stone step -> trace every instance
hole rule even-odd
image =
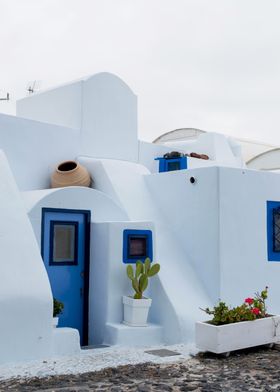
[[[104,341],[104,344],[113,345],[136,346],[157,345],[163,343],[163,328],[156,324],[149,324],[143,327],[133,327],[120,323],[107,323]]]

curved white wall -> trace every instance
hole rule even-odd
[[[0,362],[6,362],[48,357],[51,353],[52,332],[52,297],[48,279],[34,234],[20,195],[4,154],[0,151],[0,273],[0,311],[1,317],[0,340]]]
[[[95,189],[82,187],[67,187],[63,188],[59,188],[37,191],[23,192],[22,194],[29,216],[33,220],[39,220],[41,223],[41,213],[43,207],[73,209],[81,209],[90,210],[92,214],[91,219],[93,222],[120,221],[128,219],[127,215],[115,201],[109,196]],[[36,233],[41,230],[39,228]]]
[[[102,72],[84,79],[24,98],[17,103],[17,115],[30,119],[37,120],[80,130],[80,139],[75,145],[80,154],[104,158],[111,158],[134,161],[138,160],[137,112],[137,97],[129,87],[117,76],[106,72]],[[59,142],[59,147],[65,149],[63,144]],[[45,149],[43,143],[41,148]]]
[[[80,154],[102,158],[111,158],[132,161],[138,161],[138,155],[137,116],[137,97],[132,91],[121,79],[114,75],[109,73],[101,73],[95,75],[84,81],[83,88],[82,119],[81,146]]]
[[[203,267],[193,266],[186,249],[185,242],[188,241],[188,230],[192,230],[188,221],[182,222],[180,219],[182,234],[176,222],[180,216],[191,216],[192,208],[187,199],[189,192],[190,196],[193,189],[191,184],[186,179],[189,172],[184,170],[177,172],[162,173],[151,175],[148,169],[142,165],[129,162],[110,160],[102,160],[80,157],[79,161],[86,166],[95,179],[95,187],[111,195],[113,199],[123,207],[132,221],[152,221],[155,227],[156,237],[156,261],[161,264],[161,272],[151,285],[152,297],[154,302],[151,311],[152,321],[164,326],[165,342],[176,343],[184,341],[194,341],[194,322],[205,317],[198,307],[211,305],[211,297],[220,289],[210,282],[206,290],[201,277],[198,273]],[[213,262],[211,278],[218,272],[217,268],[216,251],[218,245],[217,241],[211,245],[211,263]],[[200,187],[206,192],[209,185],[209,181],[205,182]],[[199,237],[196,243],[199,249],[204,252]],[[214,213],[210,213],[208,219],[212,225],[211,217]],[[212,171],[215,177],[215,171],[213,167]],[[200,199],[204,200],[202,192]],[[170,186],[174,178],[174,185]],[[176,214],[173,220],[174,211]],[[207,173],[203,176],[207,178]]]
[[[107,309],[112,306],[111,302],[114,300],[121,289],[123,284],[120,280],[114,280],[114,275],[112,276],[112,267],[110,263],[113,259],[115,268],[122,264],[119,256],[111,245],[107,235],[100,236],[94,223],[103,222],[109,222],[114,226],[112,222],[125,221],[128,219],[127,215],[110,197],[103,193],[90,188],[78,187],[69,187],[64,188],[41,191],[26,192],[22,194],[37,240],[39,247],[41,247],[41,216],[43,207],[54,208],[91,210],[91,237],[90,266],[89,317],[89,333],[90,341],[93,342],[93,335],[103,337],[105,322],[112,319],[113,308],[108,314]],[[118,298],[120,303],[117,309],[120,318],[122,317],[121,300],[121,293]],[[126,273],[122,271],[123,281],[127,282]],[[108,287],[107,283],[110,279],[113,283]],[[104,307],[99,305],[105,303]],[[113,242],[117,241],[114,237]],[[100,258],[100,252],[103,252]]]

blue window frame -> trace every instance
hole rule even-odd
[[[159,157],[154,159],[159,161],[159,172],[163,172],[174,171],[180,170],[187,169],[187,157],[169,158],[167,158]]]
[[[77,265],[78,261],[78,222],[74,221],[59,221],[52,220],[50,223],[50,242],[49,261],[49,265],[57,265],[55,266],[64,265]]]
[[[123,231],[123,263],[127,264],[134,263],[138,260],[143,262],[146,258],[150,258],[151,261],[153,261],[153,251],[152,234],[152,230],[133,230],[127,229]]]
[[[273,261],[280,262],[280,201],[267,201],[267,241],[268,261]]]

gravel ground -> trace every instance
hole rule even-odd
[[[178,362],[165,364],[150,363],[120,366],[116,368],[104,369],[100,371],[86,373],[79,375],[69,375],[51,376],[43,378],[19,379],[13,379],[0,381],[0,391],[44,391],[67,392],[109,391],[113,392],[132,391],[144,392],[157,391],[199,391],[203,392],[214,391],[230,392],[259,391],[280,391],[280,344],[272,349],[264,347],[236,352],[227,358],[204,353],[197,354],[188,360],[184,359]]]

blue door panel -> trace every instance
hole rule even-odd
[[[52,290],[53,297],[64,303],[64,308],[63,312],[59,317],[59,327],[71,327],[79,330],[81,340],[81,344],[86,344],[87,336],[85,336],[87,329],[86,322],[87,324],[88,282],[88,260],[89,216],[89,211],[80,211],[52,209],[43,209],[42,220],[42,255],[49,278]],[[50,253],[53,247],[54,240],[52,227],[60,222],[65,225],[70,224],[75,225],[77,240],[75,244],[76,249],[75,258],[76,259],[73,263],[53,262],[53,255]]]

